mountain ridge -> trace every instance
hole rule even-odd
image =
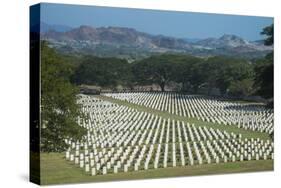
[[[272,47],[266,46],[258,42],[254,42],[248,41],[238,36],[231,34],[225,34],[218,38],[208,38],[191,42],[185,39],[161,35],[154,35],[138,31],[136,29],[124,27],[115,27],[111,26],[107,27],[94,27],[85,25],[81,25],[80,27],[75,28],[62,32],[51,30],[41,33],[41,38],[50,42],[52,46],[62,51],[67,53],[67,48],[70,53],[72,52],[93,53],[99,56],[115,56],[117,54],[122,52],[121,56],[131,56],[135,53],[148,53],[142,56],[146,56],[152,53],[163,53],[167,52],[176,53],[185,53],[198,56],[229,55],[247,57],[259,57],[264,56],[267,52],[272,50]]]

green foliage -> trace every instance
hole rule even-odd
[[[182,91],[186,91],[195,90],[196,93],[196,91],[200,84],[204,83],[203,73],[202,71],[204,67],[203,65],[202,67],[203,59],[192,56],[174,56],[172,62],[173,60],[175,68],[174,70],[173,77],[173,81],[177,82],[182,84]]]
[[[239,82],[245,79],[251,79],[253,76],[253,69],[252,65],[248,62],[244,60],[231,58],[227,57],[212,57],[207,60],[204,66],[207,68],[206,73],[207,73],[205,77],[206,78],[206,82],[209,88],[211,88],[215,87],[219,88],[222,93],[222,94],[226,94],[232,82]]]
[[[162,91],[166,90],[165,89],[165,86],[168,82],[173,80],[175,77],[176,69],[175,62],[176,60],[174,55],[162,55],[160,56],[152,56],[146,59],[142,60],[138,62],[133,65],[133,72],[135,76],[137,83],[141,85],[142,84],[152,84],[154,83],[159,85]]]
[[[75,139],[79,139],[85,132],[85,130],[77,125],[77,117],[82,115],[80,109],[80,108],[76,102],[76,95],[78,92],[77,88],[72,85],[69,80],[70,76],[73,72],[72,66],[66,62],[64,58],[58,55],[54,50],[49,48],[44,41],[41,47],[41,127],[41,150],[48,152],[59,151],[63,151],[65,147],[64,139],[70,137]]]
[[[101,58],[90,56],[86,56],[83,60],[79,67],[76,69],[75,74],[73,77],[73,81],[77,84],[100,85],[98,86],[105,87],[113,88],[121,84],[122,84],[126,86],[130,86],[132,74],[131,75],[130,67],[129,63],[125,60],[114,58]]]
[[[158,84],[163,92],[167,84],[172,82],[181,84],[182,91],[189,91],[193,93],[197,93],[199,88],[206,87],[209,92],[214,88],[218,88],[222,94],[231,94],[228,89],[232,83],[232,90],[233,92],[235,82],[240,82],[246,79],[252,79],[254,74],[252,64],[245,60],[228,57],[217,56],[206,59],[185,55],[165,54],[160,55],[155,55],[145,59],[131,63],[115,58],[108,58],[86,57],[77,69],[73,80],[78,84],[97,85],[103,87],[108,87],[113,89],[119,85],[129,88],[134,86]],[[245,92],[250,94],[250,91]]]
[[[268,37],[264,40],[264,44],[267,45],[273,45],[274,41],[274,28],[273,23],[272,25],[265,27],[261,33],[262,35],[266,35]]]
[[[232,81],[230,84],[229,89],[229,93],[233,96],[239,97],[244,96],[248,96],[252,94],[253,90],[253,83],[254,83],[252,79],[242,79],[244,80]]]
[[[271,52],[264,58],[260,59],[256,62],[255,71],[256,75],[255,78],[255,82],[254,84],[257,89],[257,94],[267,99],[270,99],[270,103],[272,103],[270,106],[273,106],[273,97],[274,91],[273,92],[274,84],[273,82],[274,78],[274,67],[273,63],[274,59],[274,54],[275,53]],[[271,25],[269,26],[264,28],[262,32],[260,33],[266,35],[267,37],[264,42],[265,45],[273,45],[274,39],[274,27],[275,26]]]
[[[273,89],[274,85],[273,80],[274,75],[273,62],[273,53],[269,53],[265,58],[261,59],[256,62],[255,70],[256,74],[255,81],[255,86],[257,89],[257,94],[267,99],[272,99],[273,97]]]

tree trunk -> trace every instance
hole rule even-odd
[[[162,92],[166,91],[165,90],[165,82],[162,82],[159,84]]]

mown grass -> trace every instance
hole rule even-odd
[[[202,121],[195,118],[190,118],[181,116],[158,110],[139,105],[116,99],[113,98],[100,95],[95,95],[95,97],[114,103],[121,105],[127,106],[138,110],[141,111],[152,113],[156,115],[160,116],[164,118],[168,118],[177,120],[182,121],[189,122],[191,125],[192,123],[196,126],[202,126],[211,127],[215,129],[219,129],[223,131],[224,130],[228,132],[232,132],[236,134],[240,134],[245,138],[258,138],[266,140],[266,139],[270,139],[270,138],[269,134],[250,130],[246,130],[242,128],[238,128],[237,126],[233,125],[221,125],[217,123],[205,122]]]
[[[218,174],[233,173],[244,172],[265,171],[269,171],[273,170],[273,161],[271,160],[250,161],[236,162],[223,163],[215,164],[209,164],[189,166],[181,167],[163,168],[147,170],[129,172],[125,173],[121,172],[116,174],[112,174],[92,176],[88,173],[84,172],[79,166],[75,165],[64,158],[64,154],[60,153],[41,153],[41,185],[52,184],[79,183],[84,182],[95,182],[108,181],[131,180],[153,178],[175,177],[184,176],[205,175]]]

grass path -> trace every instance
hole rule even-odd
[[[253,138],[270,139],[270,138],[269,134],[255,131],[247,130],[238,127],[233,125],[221,125],[216,123],[204,122],[195,118],[190,118],[177,115],[162,111],[139,105],[120,100],[105,96],[99,95],[95,95],[94,97],[111,102],[117,104],[127,106],[138,110],[141,111],[152,113],[156,115],[160,116],[164,118],[168,118],[191,123],[194,123],[195,126],[204,126],[211,127],[215,129],[217,129],[224,130],[228,132],[232,132],[237,134],[241,134],[245,138]]]

